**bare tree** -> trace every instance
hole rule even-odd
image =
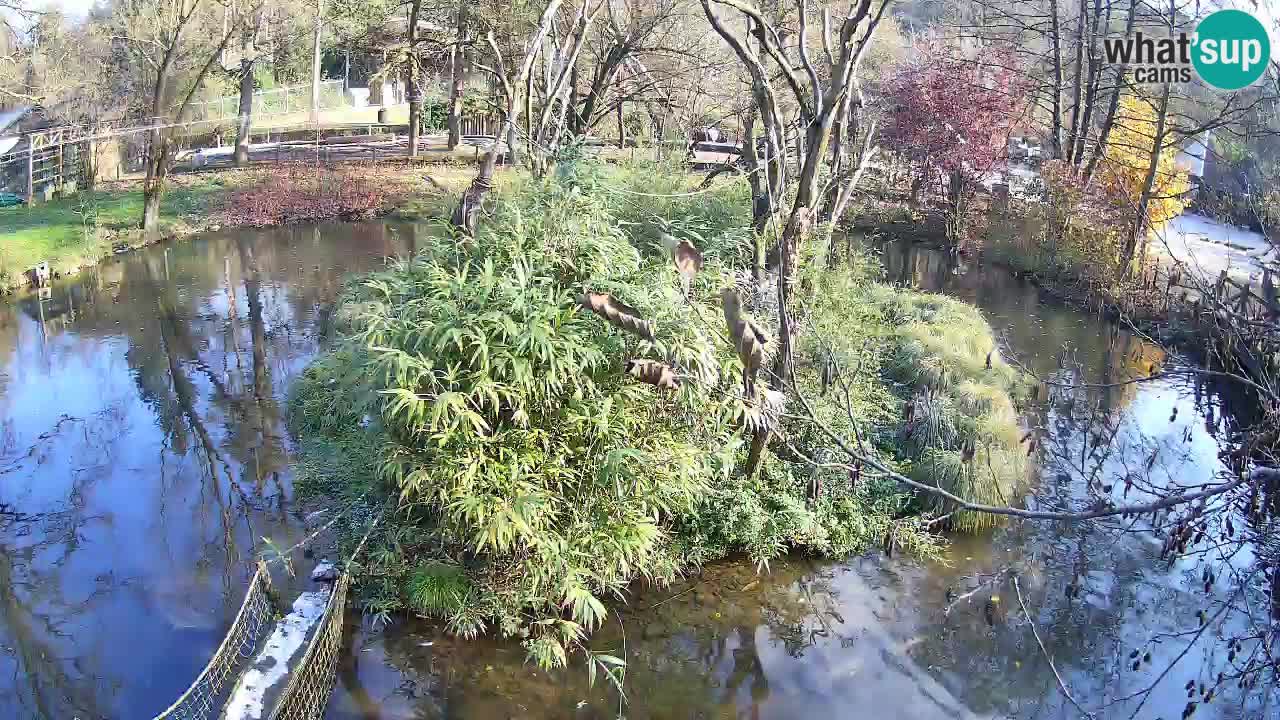
[[[417,157],[419,153],[419,145],[421,129],[422,95],[421,69],[418,58],[419,50],[419,22],[423,4],[422,0],[411,0],[407,26],[407,51],[410,57],[408,79],[409,109],[409,157]]]
[[[260,3],[248,9],[249,19],[242,22],[239,77],[239,94],[236,141],[234,155],[234,161],[237,166],[243,166],[249,163],[249,136],[252,123],[254,88],[254,74],[261,51],[258,47],[259,36],[262,31],[264,7]]]
[[[474,236],[479,213],[485,197],[492,188],[493,176],[501,149],[501,139],[513,137],[520,110],[519,93],[525,86],[543,42],[552,25],[562,0],[549,0],[537,23],[529,33],[524,46],[522,58],[517,66],[509,70],[492,29],[486,34],[486,43],[491,52],[494,65],[475,64],[495,77],[503,104],[503,129],[497,136],[482,160],[476,177],[462,196],[451,218],[452,226],[467,236]]]
[[[570,97],[573,89],[572,79],[576,74],[577,63],[592,23],[603,4],[597,4],[595,9],[590,9],[590,0],[583,1],[564,38],[553,32],[549,34],[549,47],[542,51],[543,72],[538,83],[533,74],[529,74],[525,96],[526,110],[526,136],[529,142],[529,159],[534,175],[541,178],[554,162],[566,130],[567,117],[573,103]],[[535,122],[533,110],[535,98],[541,109]]]
[[[623,103],[650,90],[654,79],[647,63],[643,73],[626,73],[633,58],[641,56],[682,56],[701,38],[682,36],[676,32],[676,25],[684,16],[682,4],[676,0],[658,0],[654,2],[640,2],[636,0],[605,0],[605,19],[596,25],[587,49],[590,63],[587,67],[588,80],[580,101],[573,103],[569,130],[577,136],[584,135],[601,121],[619,111]],[[629,76],[633,81],[625,84],[621,80]]]
[[[240,32],[241,17],[235,16],[225,29],[209,38],[214,26],[213,8],[219,7],[209,0],[133,0],[115,6],[115,36],[127,54],[149,77],[146,107],[142,113],[150,127],[147,133],[146,175],[143,188],[143,214],[140,225],[146,233],[158,230],[161,202],[173,158],[172,138],[180,131],[191,103],[234,35]],[[216,19],[221,22],[221,12]]]
[[[827,158],[828,142],[839,119],[842,129],[841,138],[854,121],[849,113],[862,107],[856,99],[856,71],[871,37],[890,5],[890,0],[859,0],[851,4],[846,14],[834,25],[826,7],[821,12],[820,43],[823,61],[815,62],[810,53],[810,24],[815,13],[807,0],[796,0],[794,9],[798,30],[794,61],[784,46],[785,34],[757,7],[742,0],[701,0],[705,15],[715,31],[725,40],[750,75],[752,93],[764,137],[763,182],[764,197],[755,199],[759,215],[770,216],[791,196],[791,204],[770,255],[777,270],[777,307],[779,347],[772,373],[776,390],[788,384],[793,366],[794,325],[791,303],[799,240],[809,232],[821,201],[829,194],[818,176]],[[789,122],[783,111],[785,101],[798,109],[797,155],[799,168],[793,182],[789,176],[786,148]],[[760,430],[754,435],[746,472],[755,473],[769,437],[768,430]],[[726,18],[714,7],[733,10]]]
[[[468,0],[458,0],[455,19],[456,37],[450,52],[450,80],[447,122],[448,136],[448,149],[453,150],[461,143],[461,120],[466,71],[466,51],[469,41],[469,23]]]

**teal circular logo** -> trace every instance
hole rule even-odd
[[[1228,9],[1211,13],[1197,26],[1192,55],[1193,65],[1202,79],[1209,85],[1222,90],[1235,90],[1243,88],[1258,80],[1265,71],[1271,58],[1270,38],[1264,25],[1251,14],[1240,10]]]

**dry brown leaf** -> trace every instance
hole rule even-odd
[[[687,283],[703,267],[703,257],[699,250],[687,240],[681,240],[673,253],[675,264],[680,274],[685,278]]]
[[[615,326],[652,342],[655,337],[652,324],[643,318],[638,310],[618,300],[607,294],[587,292],[578,299],[580,305],[596,314]]]
[[[732,288],[724,288],[721,293],[724,314],[729,333],[744,367],[744,381],[749,391],[757,373],[762,366],[766,347],[769,341],[768,336],[758,324],[742,311],[740,299]]]
[[[673,370],[668,366],[658,361],[645,359],[634,359],[627,361],[625,368],[628,374],[644,382],[655,386],[660,389],[675,390],[680,386]]]

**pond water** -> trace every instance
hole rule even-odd
[[[93,270],[55,283],[49,298],[23,297],[0,307],[0,713],[17,718],[150,718],[182,692],[220,642],[264,542],[292,544],[305,533],[291,486],[292,442],[283,424],[286,385],[316,352],[327,309],[347,274],[383,266],[384,257],[411,253],[424,227],[363,223],[216,234],[120,256]],[[1058,688],[1055,669],[1078,702],[1103,717],[1179,718],[1189,678],[1209,683],[1221,668],[1223,643],[1204,642],[1183,653],[1198,610],[1226,600],[1227,587],[1203,590],[1198,560],[1162,564],[1157,540],[1125,528],[1019,523],[986,537],[956,539],[944,562],[923,564],[875,553],[837,563],[788,558],[759,573],[749,564],[726,562],[668,588],[637,590],[592,640],[592,647],[627,659],[627,718],[850,718],[1079,717]],[[577,666],[548,676],[527,664],[517,643],[452,640],[435,625],[410,619],[376,631],[352,615],[328,719],[603,718],[619,714],[618,694]],[[1027,491],[1041,507],[1064,507],[1088,497],[1089,483],[1143,464],[1159,446],[1153,473],[1166,483],[1198,482],[1221,471],[1218,440],[1231,430],[1230,398],[1189,378],[1053,393],[1032,407],[1042,477]],[[896,246],[883,250],[889,279],[953,294],[979,304],[1013,353],[1042,376],[1107,385],[1178,361],[1096,317],[1042,302],[1036,289],[995,268],[954,269],[930,251]],[[1231,685],[1195,717],[1261,717],[1258,701],[1242,699]],[[1230,635],[1238,619],[1228,611],[1211,632]],[[1132,669],[1133,649],[1152,652],[1152,661]],[[1122,699],[1155,684],[1149,700]],[[1039,631],[1054,667],[1040,650],[1032,628]]]

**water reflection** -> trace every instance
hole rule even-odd
[[[381,266],[384,256],[409,253],[415,245],[415,228],[370,223],[217,235],[125,255],[55,285],[45,301],[32,295],[0,307],[0,640],[0,715],[21,718],[148,718],[176,698],[206,662],[242,599],[247,572],[262,537],[295,540],[300,526],[291,513],[290,442],[282,421],[286,384],[316,352],[324,310],[340,289],[344,274]]]
[[[1186,681],[1210,682],[1223,665],[1221,643],[1204,643],[1183,654],[1186,634],[1198,626],[1196,611],[1227,598],[1201,590],[1197,557],[1169,565],[1159,559],[1160,543],[1134,523],[1118,521],[1098,524],[1014,524],[990,537],[957,539],[944,562],[922,566],[872,555],[828,564],[792,559],[778,562],[762,577],[750,565],[726,562],[667,590],[640,590],[592,640],[592,647],[627,658],[627,718],[781,718],[814,717],[939,718],[991,717],[1076,718],[1081,714],[1061,695],[1054,670],[1036,643],[1032,622],[1074,698],[1104,718],[1177,718],[1184,711]],[[979,305],[1005,342],[1037,375],[1056,382],[1093,385],[1085,388],[1045,388],[1030,411],[1042,476],[1024,499],[1046,509],[1081,507],[1105,497],[1137,499],[1151,485],[1196,483],[1223,472],[1217,438],[1233,430],[1229,390],[1177,376],[1143,384],[1126,382],[1179,362],[1152,344],[1094,316],[1045,302],[1038,289],[996,268],[956,268],[942,255],[899,244],[882,249],[890,280],[958,296]],[[410,622],[373,634],[351,617],[354,636],[328,716],[329,720],[413,718],[602,718],[618,716],[617,697],[599,683],[592,689],[581,666],[548,676],[525,664],[522,649],[515,643],[454,641],[430,623]],[[1195,717],[1245,718],[1262,712],[1257,693],[1246,699],[1231,685]],[[1213,632],[1229,636],[1244,629],[1244,617],[1232,612]],[[1117,479],[1151,462],[1143,481],[1127,489]],[[1152,653],[1134,670],[1132,650]]]
[[[412,228],[366,223],[220,235],[124,256],[54,287],[50,299],[25,298],[0,309],[0,705],[6,718],[147,718],[177,696],[205,662],[237,607],[260,537],[293,542],[301,530],[291,503],[290,440],[281,422],[287,382],[312,358],[344,273],[380,266],[383,256],[412,252],[417,237]],[[875,717],[879,718],[1075,717],[1017,604],[1011,569],[1055,664],[1078,699],[1105,717],[1129,718],[1137,701],[1118,699],[1150,686],[1186,645],[1171,636],[1195,626],[1195,611],[1215,600],[1200,589],[1197,559],[1162,565],[1157,542],[1118,525],[1014,525],[989,537],[958,540],[945,563],[922,566],[870,555],[840,563],[779,560],[761,577],[747,564],[726,563],[668,589],[638,590],[591,645],[629,660],[625,714],[632,718],[716,718]],[[1114,385],[1178,360],[1097,318],[1043,302],[1036,288],[989,267],[957,272],[940,256],[898,245],[883,253],[891,279],[961,296],[980,305],[1010,347],[1040,376],[1108,386],[1043,393],[1031,411],[1043,472],[1034,499],[1043,507],[1077,506],[1125,489],[1114,479],[1153,457],[1153,478],[1180,484],[1221,473],[1217,438],[1234,431],[1231,396],[1221,388],[1184,379]],[[329,718],[604,718],[618,715],[617,696],[577,667],[548,676],[527,665],[517,643],[452,640],[428,623],[405,622],[374,634],[353,617]],[[1137,717],[1180,717],[1187,679],[1213,677],[1222,662],[1208,645],[1185,654]],[[1241,717],[1258,709],[1228,691],[1196,717]],[[1153,661],[1133,671],[1128,654],[1139,647],[1152,650]],[[1004,604],[989,624],[985,608],[997,594]]]

